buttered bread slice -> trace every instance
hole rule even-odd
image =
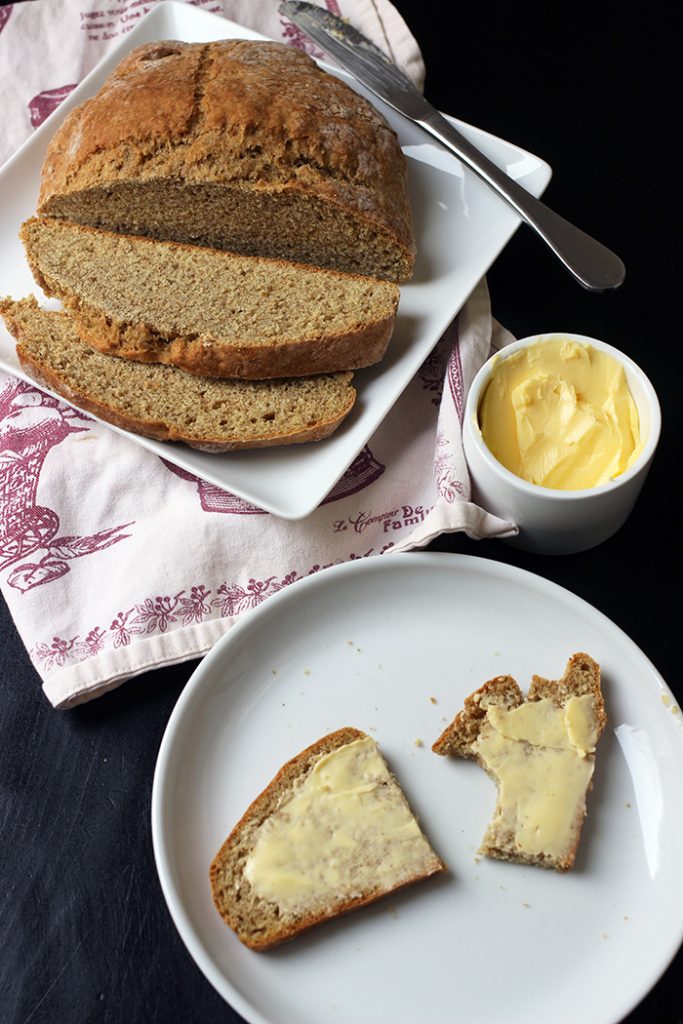
[[[576,653],[569,659],[563,678],[555,682],[534,675],[526,701],[514,678],[502,675],[489,681],[464,701],[464,707],[433,745],[434,753],[476,759],[495,781],[499,790],[496,807],[479,851],[488,857],[565,870],[573,865],[586,812],[586,796],[592,784],[596,745],[606,723],[598,664],[586,653]]]
[[[245,945],[256,950],[265,950],[317,924],[446,870],[421,830],[400,787],[379,752],[376,742],[360,730],[347,727],[325,736],[286,764],[248,809],[214,858],[210,871],[213,900],[222,917]]]

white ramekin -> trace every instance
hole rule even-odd
[[[521,339],[504,348],[485,363],[475,377],[467,398],[463,427],[463,443],[472,483],[474,501],[488,511],[518,524],[519,534],[508,542],[529,551],[548,554],[568,554],[588,549],[606,540],[620,528],[628,517],[645,480],[659,440],[661,429],[661,412],[656,392],[645,374],[630,358],[610,345],[593,338],[564,332],[555,332]],[[511,473],[495,458],[483,440],[478,421],[478,411],[481,397],[495,366],[519,350],[555,337],[560,337],[602,350],[622,364],[639,415],[641,435],[645,439],[642,451],[630,468],[610,482],[593,488],[569,491],[548,488],[530,483]]]

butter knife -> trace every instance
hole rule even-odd
[[[428,102],[411,81],[379,48],[349,24],[322,8],[302,0],[282,0],[278,10],[316,42],[361,83],[392,108],[416,123],[453,153],[513,207],[528,225],[534,229],[579,283],[588,290],[598,292],[619,287],[625,278],[625,265],[617,255],[563,218],[533,196],[478,150],[474,145]]]

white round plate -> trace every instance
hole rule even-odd
[[[571,1024],[616,1024],[640,1001],[670,962],[683,937],[683,807],[679,796],[683,765],[683,726],[679,707],[656,670],[629,638],[593,607],[544,579],[502,564],[465,556],[417,553],[346,563],[291,585],[248,614],[201,663],[179,699],[162,742],[154,782],[152,813],[154,849],[163,891],[180,934],[203,973],[231,1005],[252,1024]],[[242,946],[212,906],[208,866],[228,832],[285,761],[326,733],[349,724],[375,736],[438,854],[450,865],[448,874],[316,929],[269,953],[255,953]],[[609,724],[598,748],[595,780],[575,868],[566,874],[478,858],[477,850],[495,802],[495,785],[474,762],[437,757],[429,748],[469,693],[493,676],[509,672],[525,690],[533,673],[557,679],[574,651],[588,651],[601,665]]]

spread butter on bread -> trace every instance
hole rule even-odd
[[[216,909],[245,945],[256,950],[265,950],[314,926],[446,870],[422,832],[395,777],[390,772],[373,739],[356,728],[343,728],[318,740],[287,763],[247,810],[218,852],[210,868],[210,884]]]
[[[474,759],[493,777],[499,789],[495,811],[479,851],[489,857],[565,871],[573,866],[586,812],[586,796],[591,787],[595,761],[595,747],[606,724],[599,665],[585,652],[571,655],[562,678],[554,682],[534,675],[526,701],[516,681],[508,675],[493,678],[465,700],[464,707],[433,745],[434,753]]]

